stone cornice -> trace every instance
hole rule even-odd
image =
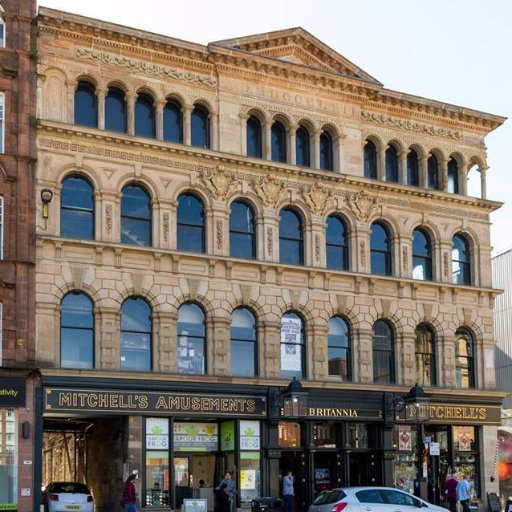
[[[503,204],[498,202],[380,181],[344,174],[302,168],[287,164],[278,164],[270,161],[229,154],[211,150],[198,149],[188,146],[149,139],[143,139],[115,133],[47,121],[38,121],[38,150],[47,149],[64,151],[151,165],[156,165],[186,172],[195,171],[199,173],[210,172],[218,165],[223,165],[230,171],[236,171],[241,179],[252,181],[257,177],[275,175],[282,181],[287,182],[290,189],[299,188],[298,183],[304,179],[303,186],[321,182],[331,188],[344,184],[343,190],[337,190],[337,195],[346,196],[350,192],[364,189],[394,195],[393,199],[386,199],[383,195],[381,202],[397,201],[404,206],[414,198],[414,209],[418,208],[417,201],[424,203],[421,210],[434,212],[434,207],[446,214],[451,214],[486,221],[488,213],[498,209]],[[198,164],[176,159],[185,157],[195,159]],[[347,185],[353,188],[348,191]]]

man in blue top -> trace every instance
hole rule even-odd
[[[282,479],[283,492],[284,506],[285,512],[293,512],[294,508],[294,478],[291,471],[288,471],[286,475]]]
[[[461,479],[458,483],[456,487],[456,496],[458,501],[460,501],[463,511],[464,512],[469,512],[470,492],[470,485],[465,474],[463,474]]]
[[[215,491],[219,491],[222,484],[226,484],[225,492],[229,498],[229,509],[232,510],[233,506],[234,498],[235,492],[236,494],[235,483],[233,479],[232,480],[232,475],[230,471],[226,471],[224,478],[221,481]]]

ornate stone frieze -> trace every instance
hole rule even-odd
[[[359,248],[361,265],[363,268],[366,264],[365,247],[365,243],[364,241],[360,241]]]
[[[326,187],[322,182],[317,182],[313,185],[311,185],[302,189],[302,195],[311,212],[318,215],[323,214],[330,202],[332,197],[332,191]]]
[[[449,256],[448,252],[444,252],[443,255],[443,272],[445,279],[448,275],[449,267]]]
[[[317,234],[315,234],[314,244],[315,260],[318,263],[320,260],[320,245],[321,241],[320,240],[320,236]]]
[[[352,193],[347,197],[347,202],[351,210],[359,221],[367,221],[370,215],[377,205],[377,198],[372,196],[367,192],[367,191],[363,190],[356,193]]]
[[[412,121],[366,111],[361,111],[361,117],[363,121],[370,122],[382,125],[387,125],[392,127],[420,133],[427,135],[435,136],[457,140],[461,140],[462,137],[459,131],[450,130],[427,125]]]
[[[112,229],[112,206],[113,205],[109,204],[105,206],[106,223],[105,221],[106,229],[107,233],[110,233]]]
[[[404,246],[402,249],[403,265],[403,271],[406,272],[407,272],[408,266],[408,251],[407,247]]]
[[[263,202],[268,207],[274,207],[280,199],[285,185],[277,179],[274,175],[268,175],[254,181],[254,189]]]
[[[217,247],[219,250],[222,249],[223,241],[223,223],[220,219],[216,221],[216,237]]]
[[[201,176],[204,183],[207,188],[216,199],[225,199],[237,185],[239,182],[238,178],[231,172],[227,171],[224,167],[220,165],[213,169],[206,169],[202,172]]]
[[[169,218],[169,214],[170,213],[166,212],[163,215],[163,233],[164,241],[167,242],[169,238],[169,226],[170,222]]]
[[[273,251],[273,230],[271,226],[268,226],[267,229],[267,253],[270,257],[272,255]]]
[[[214,88],[217,86],[217,80],[213,77],[199,74],[157,64],[123,56],[83,47],[77,47],[75,51],[76,57],[115,66],[132,71],[141,72],[148,76],[159,76],[185,82],[189,84],[198,84]]]

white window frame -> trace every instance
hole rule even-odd
[[[3,37],[0,38],[0,48],[5,48],[6,44],[6,24],[4,18],[4,10],[1,4],[0,6],[0,25],[2,26],[3,32]]]

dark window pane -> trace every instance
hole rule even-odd
[[[206,374],[206,346],[205,323],[205,316],[201,309],[195,304],[183,304],[178,311],[177,334],[178,343],[177,350],[177,369],[179,373],[188,374]]]
[[[135,104],[135,135],[150,138],[155,138],[155,110],[153,104],[153,99],[147,95],[140,93]]]
[[[114,131],[126,133],[127,129],[127,114],[126,103],[124,97],[125,95],[123,91],[115,88],[110,88],[105,99],[105,130]]]
[[[90,84],[86,82],[80,82],[75,92],[74,105],[74,121],[76,125],[86,126],[88,127],[97,128],[97,99],[94,87]]]
[[[246,132],[247,138],[247,156],[261,158],[262,156],[262,128],[259,119],[254,116],[250,116],[247,122],[247,128]]]
[[[364,147],[364,177],[368,178],[377,179],[377,151],[375,145],[371,141],[367,141]]]
[[[272,161],[282,162],[286,162],[286,131],[283,125],[279,122],[275,122],[271,128],[271,157]]]
[[[377,223],[373,223],[371,229],[370,247],[371,257],[371,272],[375,274],[386,275],[391,275],[391,255],[388,232],[383,226]]]
[[[349,329],[348,324],[341,317],[333,317],[329,322],[328,345],[328,368],[330,376],[338,377],[344,380],[351,380],[351,351]]]
[[[332,216],[327,217],[326,240],[326,248],[327,268],[338,270],[348,270],[348,244],[346,234],[346,226],[338,217]]]
[[[448,192],[459,194],[459,169],[456,160],[452,158],[448,163]]]
[[[431,244],[430,239],[426,233],[419,229],[413,230],[413,245],[412,249],[413,253],[413,278],[423,280],[432,280],[432,261]]]
[[[73,176],[65,179],[62,184],[61,201],[61,236],[86,240],[90,240],[94,239],[94,205],[93,188],[86,180],[80,177]]]
[[[254,259],[256,256],[256,249],[255,226],[254,213],[251,207],[243,202],[236,201],[231,204],[230,225],[230,255],[233,257],[249,259]]]
[[[231,340],[231,375],[238,376],[252,377],[256,375],[256,328],[254,315],[244,307],[234,310],[231,316],[232,321],[230,334]]]
[[[471,264],[469,242],[461,235],[456,235],[453,237],[452,254],[452,273],[453,283],[456,284],[471,285]]]
[[[320,169],[332,171],[334,167],[333,166],[333,145],[332,138],[329,133],[324,131],[320,136]]]
[[[419,186],[419,161],[417,153],[411,149],[407,156],[407,184],[413,186]]]
[[[395,383],[395,378],[394,343],[392,331],[386,322],[380,320],[374,323],[373,336],[373,371],[375,383]]]
[[[164,123],[164,127],[163,136],[165,141],[180,143],[183,143],[183,118],[180,106],[175,101],[168,101],[163,111]]]
[[[310,138],[308,130],[304,127],[300,126],[297,130],[296,135],[296,164],[300,166],[310,167]]]
[[[460,389],[467,388],[473,388],[475,384],[473,348],[474,343],[472,335],[465,329],[459,329],[456,333],[456,355],[456,388]]]
[[[189,194],[181,194],[178,199],[177,224],[177,246],[178,250],[201,253],[205,253],[204,222],[204,207],[202,201],[193,195]]]
[[[201,106],[196,106],[191,115],[191,142],[192,146],[203,148],[210,148],[210,139],[209,116],[207,110]]]
[[[151,371],[152,327],[151,308],[145,300],[140,298],[130,298],[124,302],[122,308],[121,331],[121,369],[137,371]]]
[[[290,209],[283,209],[280,213],[280,262],[294,264],[298,265],[303,264],[303,240],[302,223],[298,215]]]
[[[396,148],[393,145],[387,148],[385,155],[386,167],[386,181],[391,182],[398,183],[399,179],[398,166],[398,156]]]
[[[431,386],[436,385],[435,351],[435,340],[433,331],[428,325],[421,325],[416,328],[416,338],[415,342],[416,350],[416,382],[421,385],[426,386]]]
[[[121,242],[134,245],[147,246],[151,246],[151,203],[149,195],[140,187],[135,185],[128,185],[123,188],[121,204]]]
[[[428,160],[427,164],[428,176],[428,188],[436,190],[439,190],[439,176],[438,163],[437,158],[433,155],[431,155]]]

